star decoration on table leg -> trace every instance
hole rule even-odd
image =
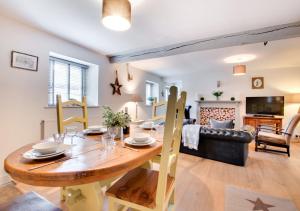
[[[251,200],[247,199],[246,200],[253,204],[254,204],[253,211],[257,210],[266,211],[270,211],[269,208],[274,207],[275,207],[275,206],[268,204],[264,203],[260,198],[257,198],[256,201]]]
[[[121,95],[121,90],[119,89],[123,86],[119,83],[117,72],[116,70],[116,76],[115,83],[114,83],[109,84],[111,85],[113,89],[113,94],[112,92],[113,95],[117,93],[119,95]]]

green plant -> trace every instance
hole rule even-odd
[[[200,100],[203,101],[206,99],[203,97],[201,97]]]
[[[231,101],[235,101],[235,97],[231,97],[230,99]]]
[[[156,97],[148,97],[147,100],[151,102],[154,102],[155,98]]]
[[[219,97],[223,94],[223,91],[214,91],[212,94],[216,97],[218,98]]]
[[[113,112],[111,108],[108,106],[103,106],[103,116],[102,116],[104,120],[103,124],[108,127],[126,127],[131,121],[131,120],[130,116],[122,111],[123,112]]]

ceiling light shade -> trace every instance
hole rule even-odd
[[[119,31],[124,31],[129,29],[131,25],[131,5],[129,1],[127,0],[103,0],[102,15],[102,22],[104,26],[112,30]]]
[[[233,63],[231,64],[238,63],[242,63],[254,60],[256,57],[256,55],[250,54],[239,54],[237,55],[231,56],[224,59],[224,62],[227,63]]]
[[[233,68],[233,75],[237,76],[240,75],[245,75],[246,73],[246,65],[235,65]]]

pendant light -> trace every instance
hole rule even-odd
[[[127,0],[103,0],[102,15],[102,22],[104,26],[112,30],[119,31],[124,31],[129,29],[131,25],[131,5],[129,1]]]
[[[233,74],[234,76],[245,75],[246,73],[246,65],[236,65],[234,66],[233,67]]]

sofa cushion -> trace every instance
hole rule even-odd
[[[260,131],[258,134],[258,140],[267,142],[281,144],[285,144],[287,143],[285,137],[282,135]]]
[[[234,127],[234,125],[233,120],[226,120],[222,121],[211,119],[210,120],[210,124],[212,128],[217,129],[233,129]]]

